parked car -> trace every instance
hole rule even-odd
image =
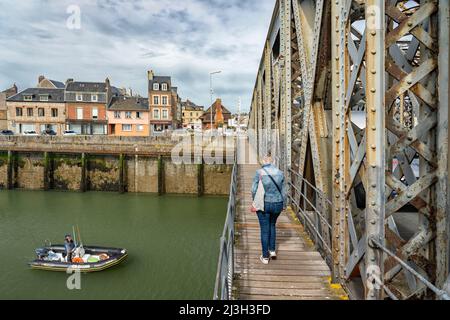
[[[42,135],[52,136],[56,136],[57,134],[54,130],[50,129],[49,129],[42,131]]]
[[[15,135],[14,134],[14,132],[10,130],[1,130],[0,133],[0,135],[9,136]]]
[[[39,134],[35,131],[24,131],[23,135],[26,136],[39,136]]]
[[[66,136],[76,136],[78,135],[75,131],[69,130],[65,130],[67,131],[64,131],[63,135]]]
[[[176,129],[178,130],[174,130],[172,134],[174,136],[180,137],[189,135],[189,132],[185,129]]]

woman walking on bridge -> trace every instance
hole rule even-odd
[[[286,195],[285,180],[283,172],[274,165],[270,152],[263,160],[263,165],[261,169],[257,170],[252,187],[252,194],[254,202],[252,211],[257,213],[260,225],[261,233],[262,254],[260,259],[263,264],[268,264],[271,259],[277,259],[276,246],[276,224],[281,212],[286,209],[287,200]]]

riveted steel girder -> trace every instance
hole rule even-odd
[[[320,0],[278,0],[276,5],[257,78],[250,117],[250,127],[256,129],[275,129],[275,133],[258,133],[258,147],[260,154],[267,151],[268,145],[277,157],[277,162],[287,175],[293,207],[306,209],[319,208],[328,221],[318,219],[315,226],[304,225],[318,242],[317,247],[324,252],[333,272],[333,279],[350,289],[360,287],[366,299],[402,299],[432,297],[432,293],[412,269],[441,289],[448,277],[450,260],[449,249],[450,211],[448,186],[449,152],[448,148],[449,0],[338,0],[329,2]],[[391,256],[392,252],[406,263],[407,267]],[[312,187],[306,186],[305,177],[309,179]],[[304,191],[313,188],[317,194]],[[311,198],[305,202],[304,194]]]

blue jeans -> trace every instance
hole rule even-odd
[[[276,224],[278,219],[280,215],[283,210],[283,202],[277,203],[269,203],[265,202],[265,212],[260,211],[257,213],[259,220],[261,230],[261,234],[262,254],[264,258],[270,258],[270,254],[269,251],[276,251]]]

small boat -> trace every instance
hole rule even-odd
[[[122,262],[127,258],[128,254],[126,249],[94,247],[79,247],[81,254],[78,254],[79,258],[74,258],[71,263],[67,262],[64,257],[65,249],[64,245],[55,245],[36,249],[37,259],[29,263],[30,267],[34,269],[65,272],[68,270],[77,271],[84,273],[96,272],[108,269]]]

